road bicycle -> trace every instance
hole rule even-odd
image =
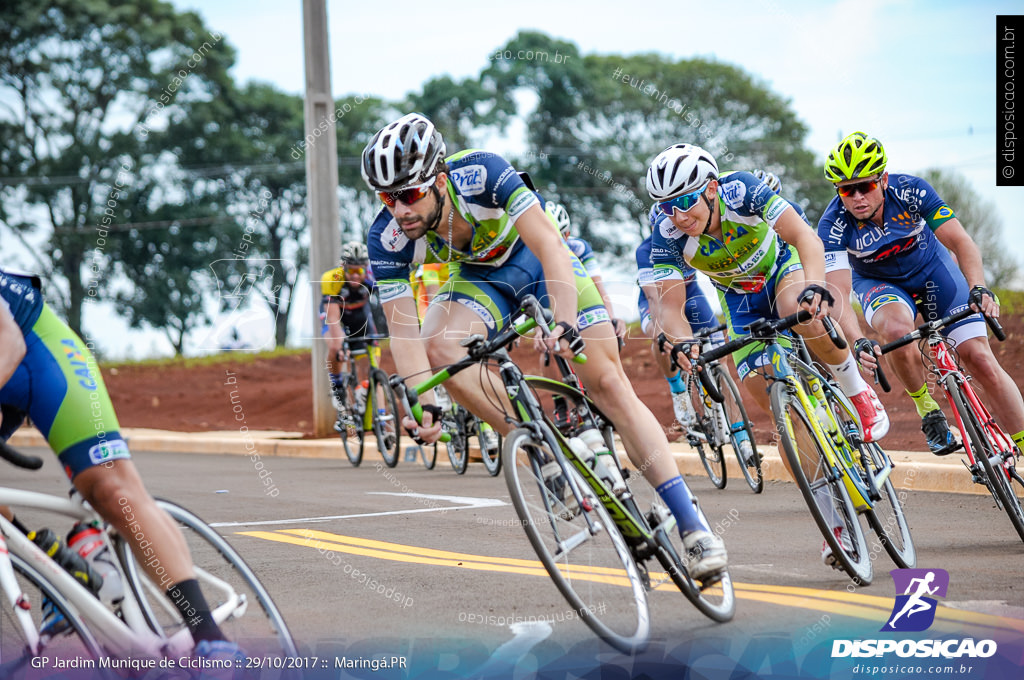
[[[389,337],[382,335],[364,335],[350,340],[364,345],[361,349],[350,350],[349,337],[345,338],[341,352],[349,358],[350,369],[343,383],[342,396],[343,408],[339,410],[335,428],[339,433],[346,454],[352,466],[359,466],[362,461],[365,441],[365,433],[373,432],[377,447],[386,465],[391,468],[398,464],[400,448],[400,429],[397,422],[397,407],[386,373],[378,366],[378,351],[371,351],[368,344]],[[354,359],[362,356],[368,357],[368,370],[366,379],[360,382]]]
[[[467,409],[451,399],[443,385],[439,385],[434,388],[437,401],[443,410],[442,417],[443,429],[449,436],[444,444],[453,470],[458,474],[464,474],[468,467],[469,453],[471,441],[475,437],[486,470],[492,476],[496,476],[500,471],[501,436],[488,425],[475,416]]]
[[[392,384],[404,409],[419,421],[423,410],[416,397],[461,371],[478,364],[495,366],[511,407],[505,418],[513,427],[502,448],[504,473],[511,499],[530,542],[555,585],[584,622],[602,639],[627,654],[642,650],[649,641],[650,630],[647,592],[666,584],[676,587],[705,615],[719,622],[731,619],[735,610],[735,597],[730,573],[726,570],[700,583],[690,576],[674,517],[656,496],[649,512],[642,512],[629,485],[646,484],[638,473],[623,480],[611,421],[578,389],[561,381],[523,374],[504,349],[518,337],[537,327],[551,328],[551,316],[531,295],[523,301],[520,311],[526,319],[510,324],[489,342],[477,334],[462,341],[468,356],[410,388],[400,376],[392,376]],[[577,414],[599,432],[609,453],[595,455],[578,437],[566,438],[555,425],[546,404],[554,394],[571,401]],[[571,372],[564,358],[554,357],[564,377]],[[616,474],[624,489],[615,494]],[[653,560],[665,571],[654,570],[647,563]]]
[[[60,566],[8,520],[0,516],[0,678],[18,678],[30,672],[34,658],[63,658],[175,660],[192,657],[194,644],[188,628],[166,594],[167,584],[153,582],[133,555],[127,542],[109,526],[101,534],[124,591],[111,602],[101,600]],[[272,667],[281,670],[280,678],[298,678],[297,671],[289,670],[289,658],[297,657],[297,649],[282,615],[257,576],[225,539],[189,510],[169,501],[157,499],[157,505],[175,521],[189,547],[200,587],[221,630],[243,649],[248,658],[241,670],[251,669],[251,659],[275,659]],[[23,522],[38,522],[41,513],[50,520],[104,524],[92,508],[75,491],[67,498],[10,488],[0,488],[0,505],[10,506]],[[18,466],[36,470],[43,464],[39,458],[24,455],[0,443],[0,456]]]
[[[917,341],[924,364],[946,396],[958,427],[963,437],[963,444],[969,463],[965,463],[975,482],[984,485],[990,492],[997,507],[1005,511],[1019,537],[1024,541],[1024,512],[1020,498],[1024,493],[1024,482],[1015,466],[1020,454],[1018,447],[996,421],[973,388],[971,376],[964,370],[955,347],[940,332],[943,328],[977,313],[969,307],[943,318],[922,324],[910,333],[881,347],[883,354]],[[998,340],[1003,341],[1006,336],[1001,326],[995,318],[983,315]],[[884,391],[890,391],[890,385],[880,369],[876,373]]]
[[[857,585],[869,585],[873,576],[871,554],[858,517],[863,514],[894,562],[901,568],[913,568],[916,563],[916,551],[900,499],[890,479],[894,464],[879,445],[863,441],[863,430],[855,407],[825,370],[816,367],[800,335],[781,339],[784,331],[811,318],[810,312],[802,311],[778,320],[762,319],[746,327],[748,333],[702,353],[697,360],[697,373],[705,389],[716,402],[723,398],[716,385],[707,379],[705,366],[752,343],[764,343],[769,362],[763,369],[757,369],[769,382],[770,402],[782,453],[788,461],[791,472],[835,560],[834,567],[843,569]],[[826,316],[823,321],[833,343],[842,350],[848,345]],[[822,508],[817,501],[815,492],[828,501],[828,509]],[[845,537],[837,536],[833,527],[837,521]]]
[[[696,423],[686,431],[687,440],[698,452],[702,464],[714,486],[723,490],[727,484],[726,446],[731,449],[737,460],[745,481],[754,493],[761,493],[764,487],[761,456],[757,451],[753,427],[741,398],[739,390],[727,367],[716,360],[707,363],[704,377],[714,384],[717,392],[725,398],[721,403],[712,399],[695,373],[690,371],[687,383],[687,392],[696,416]],[[695,340],[705,352],[716,346],[709,337],[726,329],[726,325],[722,324],[714,328],[705,328],[695,333]],[[680,351],[688,352],[689,343],[679,343],[671,352],[673,366],[678,366],[676,359]],[[661,333],[658,338],[659,348],[664,348],[667,339]],[[750,451],[744,454],[742,440],[749,443]]]

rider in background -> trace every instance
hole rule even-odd
[[[851,289],[857,297],[868,325],[877,331],[883,344],[899,338],[914,330],[918,313],[929,322],[971,307],[998,318],[1000,301],[987,287],[980,251],[948,205],[926,181],[913,175],[886,173],[887,158],[882,143],[862,132],[854,132],[841,141],[830,153],[825,164],[825,175],[838,191],[819,221],[818,232],[826,248],[826,279],[836,294],[836,315],[848,338],[859,338],[855,345],[859,359],[867,371],[877,367],[876,343],[865,339],[856,315],[849,304]],[[995,415],[1006,426],[1018,448],[1024,451],[1024,401],[1014,382],[996,360],[989,345],[985,323],[980,315],[973,315],[942,330],[955,347],[958,355],[983,389]],[[939,404],[931,397],[917,344],[913,343],[888,354],[891,365],[914,402],[930,450],[937,455],[947,455],[959,448]]]

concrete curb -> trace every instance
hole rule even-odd
[[[122,431],[130,449],[142,452],[177,452],[203,454],[253,455],[347,460],[338,438],[308,440],[300,439],[301,433],[283,432],[221,432],[187,433],[129,428]],[[927,453],[889,451],[895,466],[891,478],[897,488],[918,491],[931,491],[988,495],[988,489],[974,483],[961,462],[964,456],[953,455],[939,458]],[[698,454],[688,444],[676,442],[670,446],[680,474],[701,477],[707,476]],[[763,476],[766,481],[791,481],[775,446],[757,445],[763,459]],[[48,447],[45,440],[35,428],[21,428],[11,437],[10,444],[16,447]],[[727,459],[727,487],[747,487],[736,458]],[[376,460],[376,444],[370,436],[365,443],[364,460]],[[439,454],[439,465],[447,460]]]

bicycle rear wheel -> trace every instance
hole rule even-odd
[[[338,413],[339,435],[347,457],[354,467],[358,467],[362,460],[364,450],[365,436],[363,429],[363,413],[356,413],[355,406],[356,402],[355,389],[358,384],[356,377],[353,373],[345,383],[344,395],[346,408]]]
[[[1024,510],[1019,496],[1012,483],[1014,476],[1020,481],[1015,469],[1016,451],[1005,450],[988,436],[981,423],[981,419],[971,404],[970,400],[966,399],[955,376],[951,374],[944,377],[945,387],[962,419],[966,431],[965,435],[970,439],[974,455],[984,471],[990,488],[997,503],[1008,515],[1013,526],[1020,538],[1024,541]]]
[[[174,520],[187,544],[201,589],[221,630],[250,657],[293,657],[297,655],[295,644],[279,610],[257,576],[224,538],[190,511],[169,501],[157,499],[157,505]],[[158,634],[170,637],[184,630],[185,624],[166,592],[171,584],[153,582],[137,562],[124,540],[117,536],[114,546],[124,569],[126,585],[135,594],[152,629]],[[281,670],[277,678],[298,678],[299,670]],[[191,638],[186,635],[184,639],[191,650]]]
[[[725,401],[722,405],[729,429],[729,437],[726,443],[733,451],[745,480],[754,493],[761,493],[764,487],[760,454],[757,451],[753,428],[742,401],[738,387],[725,367],[720,364],[712,370],[714,378]],[[751,447],[751,454],[749,458],[744,458],[739,437],[743,432]]]
[[[880,542],[896,565],[901,568],[914,568],[916,564],[916,550],[907,520],[898,494],[888,476],[881,485],[877,483],[878,475],[892,463],[877,443],[861,443],[859,419],[852,404],[846,399],[839,396],[832,384],[824,383],[823,388],[832,411],[842,432],[850,443],[858,442],[859,456],[854,467],[869,491],[872,507],[865,513],[869,524],[878,537]]]
[[[582,492],[582,506],[575,498],[548,445],[537,440],[527,428],[518,428],[506,437],[503,452],[505,476],[511,498],[531,544],[557,587],[572,607],[596,634],[615,648],[627,653],[640,652],[646,645],[650,634],[648,605],[645,589],[630,550],[615,524],[586,482],[569,463],[569,473]]]
[[[374,369],[371,373],[371,382],[373,387],[372,404],[368,402],[368,408],[372,406],[375,410],[372,416],[372,425],[379,451],[387,467],[395,467],[399,461],[400,441],[400,429],[398,425],[398,410],[393,392],[389,384],[387,375],[381,369]]]
[[[467,424],[466,419],[470,416],[468,411],[458,404],[454,413],[449,412],[443,417],[444,423],[444,429],[452,438],[445,444],[450,463],[454,471],[461,476],[466,472],[468,464],[468,447]]]
[[[799,401],[791,397],[788,386],[780,381],[771,386],[770,399],[782,452],[789,461],[792,473],[814,519],[839,565],[859,585],[869,585],[872,580],[872,565],[865,537],[857,515],[839,472],[828,464],[822,444],[814,434],[809,418]],[[833,524],[838,524],[844,531],[851,545],[844,547],[833,531]],[[819,507],[816,492],[828,503],[826,508]]]
[[[73,607],[61,593],[32,566],[16,555],[11,554],[10,558],[19,588],[27,599],[30,608],[26,610],[31,619],[31,626],[40,636],[39,655],[32,654],[29,648],[29,642],[16,615],[17,609],[5,600],[0,608],[0,678],[43,677],[31,667],[31,660],[38,657],[63,659],[82,658],[99,659],[103,654],[100,645]],[[48,621],[64,621],[42,634],[44,619],[50,608],[54,609]],[[44,610],[44,602],[48,603]]]
[[[720,408],[702,389],[696,376],[692,375],[688,382],[689,397],[697,418],[696,429],[705,434],[705,441],[694,441],[690,437],[691,443],[695,443],[702,464],[714,486],[719,489],[724,489],[727,483],[727,472],[723,445],[725,437],[719,426],[720,416],[716,416],[716,410]]]
[[[502,455],[502,436],[495,430],[473,415],[469,430],[471,435],[477,438],[484,466],[490,476],[496,476],[501,472]],[[486,431],[490,431],[491,435],[485,435]]]

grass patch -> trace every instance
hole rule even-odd
[[[99,361],[101,368],[165,367],[188,368],[202,366],[213,366],[221,364],[229,364],[249,363],[262,359],[269,359],[297,355],[307,355],[311,352],[310,348],[285,348],[257,352],[247,351],[228,351],[196,357],[178,357],[120,361],[109,362],[105,361]]]

